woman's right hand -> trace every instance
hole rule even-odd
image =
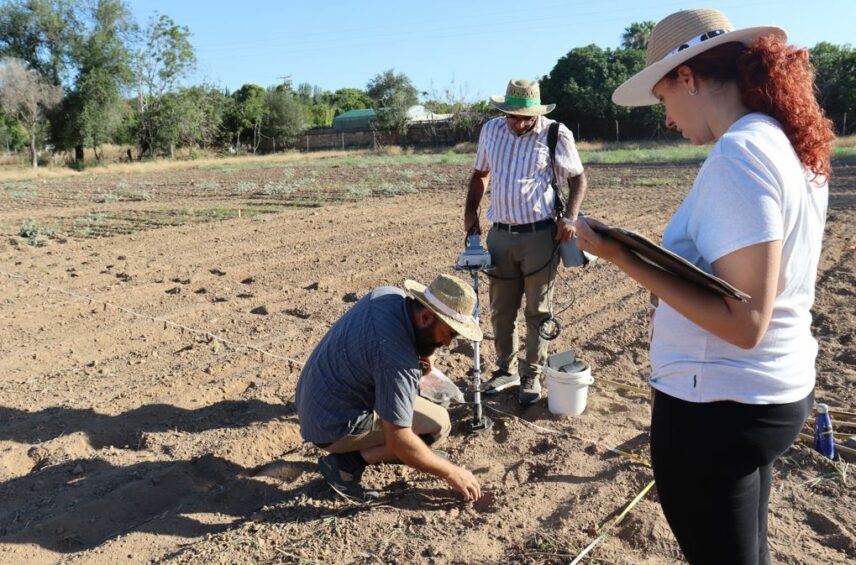
[[[632,255],[628,248],[619,242],[611,238],[600,235],[596,232],[601,231],[609,228],[609,226],[597,220],[587,217],[576,219],[576,242],[579,249],[595,255],[599,258],[615,263],[619,263],[630,255]]]

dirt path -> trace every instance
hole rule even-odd
[[[102,177],[51,186],[16,187],[32,196],[9,198],[0,215],[0,318],[0,563],[200,562],[567,563],[653,479],[647,466],[608,451],[609,446],[647,458],[648,398],[605,386],[591,387],[587,412],[575,419],[551,417],[543,402],[521,411],[511,397],[488,401],[497,425],[489,435],[467,435],[462,425],[468,410],[453,409],[452,459],[474,470],[487,494],[476,505],[459,503],[443,482],[395,465],[369,469],[365,480],[384,491],[381,505],[354,507],[331,495],[313,468],[319,450],[302,445],[291,400],[300,365],[329,326],[370,288],[414,278],[428,283],[438,271],[448,272],[461,247],[460,216],[467,167],[432,165],[377,172],[377,183],[401,187],[406,180],[433,178],[418,194],[379,199],[349,190],[367,171],[344,168],[288,167],[249,171],[196,171],[133,179]],[[610,265],[597,263],[584,270],[563,270],[556,296],[565,328],[550,350],[574,349],[592,365],[595,377],[644,388],[648,367],[643,320],[645,293]],[[856,557],[856,500],[846,480],[812,450],[796,445],[778,465],[771,503],[771,543],[777,563],[843,563]],[[815,309],[815,331],[819,341],[818,398],[838,407],[856,408],[854,340],[856,165],[840,165],[836,171]],[[595,216],[657,238],[694,174],[694,167],[600,167],[589,168],[592,191],[586,207]],[[591,554],[594,563],[674,563],[681,557],[658,506],[654,488]],[[15,235],[24,219],[60,226],[80,225],[79,218],[101,213],[106,227],[100,233],[66,231],[40,248]],[[471,363],[472,347],[461,343],[439,361],[440,368],[463,386]],[[231,211],[171,224],[154,220],[189,208]],[[151,199],[94,201],[95,194],[149,192]],[[122,232],[110,218],[141,217]],[[494,353],[489,339],[481,348],[488,371]],[[255,204],[277,212],[236,215]],[[302,186],[301,190],[262,191],[266,185]],[[234,192],[240,182],[255,183],[255,188]],[[483,326],[490,335],[489,314],[483,313]]]

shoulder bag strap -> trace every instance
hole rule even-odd
[[[562,186],[557,182],[555,169],[556,161],[555,157],[558,140],[558,132],[560,124],[557,120],[550,124],[548,131],[547,142],[549,151],[552,176],[551,184],[555,194],[554,213],[556,218],[559,219],[564,215],[565,204],[562,197]]]

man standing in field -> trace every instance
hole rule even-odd
[[[559,123],[555,162],[551,162],[548,146],[548,132],[553,121],[543,116],[555,109],[555,104],[541,105],[539,83],[527,80],[510,80],[505,97],[491,97],[491,104],[505,115],[486,122],[481,130],[474,170],[471,177],[465,206],[464,225],[466,231],[480,233],[479,206],[489,184],[491,193],[487,217],[493,224],[487,236],[487,245],[495,270],[491,279],[489,293],[498,367],[484,390],[485,394],[492,394],[520,384],[518,401],[523,405],[537,402],[541,396],[540,374],[547,355],[547,342],[539,333],[539,325],[548,318],[557,259],[556,244],[574,237],[576,219],[586,191],[587,183],[572,134],[564,125]],[[527,328],[525,362],[518,368],[518,335],[516,319],[524,294],[526,298],[525,316]],[[561,196],[552,185],[554,171],[558,191],[568,180],[570,191],[562,216],[557,218],[557,201]]]
[[[394,287],[378,287],[360,300],[334,324],[314,350],[302,371],[297,384],[296,403],[302,437],[330,453],[318,460],[319,471],[335,491],[343,495],[363,499],[378,498],[378,492],[366,490],[360,482],[365,466],[385,461],[397,461],[444,479],[468,501],[480,498],[480,486],[470,471],[449,462],[443,453],[428,447],[442,442],[452,430],[447,410],[418,395],[420,377],[431,370],[434,351],[441,346],[448,346],[457,335],[472,340],[481,340],[482,332],[472,314],[477,299],[472,288],[452,276],[440,275],[428,287],[411,280],[404,281],[407,292]]]

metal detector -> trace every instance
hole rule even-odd
[[[456,265],[452,268],[456,271],[469,272],[472,279],[472,286],[475,292],[476,300],[473,316],[478,324],[479,320],[479,299],[478,295],[479,283],[479,272],[493,268],[489,252],[482,247],[480,235],[473,230],[466,237],[465,250],[460,255]],[[473,392],[473,410],[472,417],[467,424],[470,432],[479,433],[491,430],[494,422],[483,414],[481,399],[480,341],[474,341],[473,376],[472,386]]]

